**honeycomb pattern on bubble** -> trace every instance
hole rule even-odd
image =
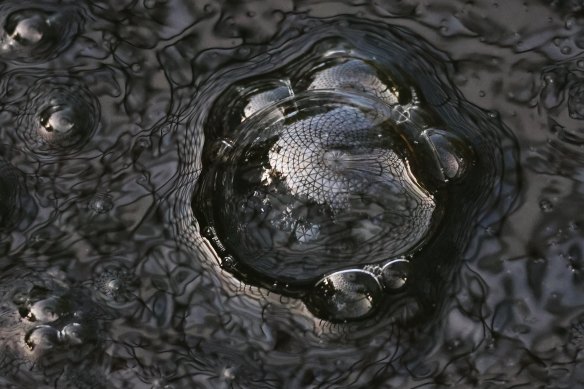
[[[374,125],[384,120],[380,112],[371,112],[366,115],[355,107],[344,106],[283,126],[278,139],[269,152],[268,160],[271,166],[271,175],[283,182],[290,194],[302,200],[328,206],[336,215],[335,224],[351,217],[354,229],[361,231],[368,237],[376,229],[373,224],[383,225],[384,235],[383,249],[392,252],[400,252],[420,239],[421,232],[426,231],[436,206],[433,197],[420,187],[410,174],[406,161],[380,142],[382,132],[388,130]],[[367,224],[356,216],[354,212],[369,215]]]
[[[307,89],[312,90],[332,89],[337,90],[349,90],[355,92],[360,92],[369,95],[373,95],[390,105],[394,105],[398,104],[398,96],[390,87],[379,79],[374,68],[359,60],[349,60],[349,61],[327,68],[317,73]]]

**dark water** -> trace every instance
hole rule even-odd
[[[582,29],[584,6],[580,1],[431,1],[341,2],[144,0],[140,1],[1,1],[0,12],[0,388],[430,388],[439,387],[572,388],[584,385],[581,351],[584,346],[582,230],[583,170],[584,66]],[[274,144],[285,148],[298,140],[309,117],[325,118],[338,108],[375,125],[387,109],[392,135],[375,142],[364,135],[354,138],[366,145],[343,144],[351,155],[380,149],[396,151],[383,156],[393,164],[384,172],[400,188],[412,188],[416,179],[432,202],[432,217],[410,205],[392,209],[404,222],[362,245],[335,236],[338,219],[353,227],[356,216],[328,192],[275,189],[258,196],[257,172]],[[382,86],[395,82],[400,107],[416,102],[422,108],[398,126],[394,108],[359,94],[311,92],[307,81],[332,52],[333,62],[349,56],[385,75]],[[264,128],[261,114],[241,121],[254,90],[283,82],[299,97],[282,103],[285,121],[278,118]],[[312,200],[295,208],[293,229],[268,227],[275,237],[283,231],[298,239],[290,245],[265,243],[259,216],[270,218],[300,197]],[[407,280],[390,277],[371,275],[374,267],[397,258],[408,263]],[[365,294],[366,310],[342,308]],[[433,149],[423,148],[420,132],[427,128]],[[378,202],[389,195],[357,188]],[[269,129],[287,142],[261,138]],[[300,170],[278,161],[290,178]],[[462,166],[462,171],[436,168],[435,151],[443,167]],[[317,234],[333,241],[326,250],[318,243]],[[274,213],[258,211],[267,198]],[[334,272],[359,270],[349,278]],[[372,165],[359,165],[367,178]],[[275,245],[274,256],[263,254]]]

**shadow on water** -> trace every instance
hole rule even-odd
[[[581,2],[523,2],[395,1],[366,3],[329,1],[60,1],[3,1],[0,15],[0,386],[8,388],[264,388],[577,387],[582,385],[582,224],[579,211],[582,200],[583,18]],[[329,172],[317,171],[318,184],[305,185],[305,167],[324,166]]]

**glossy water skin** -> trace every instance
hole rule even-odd
[[[581,2],[393,1],[375,3],[266,1],[223,2],[165,1],[7,1],[0,3],[0,336],[0,386],[10,388],[202,388],[539,387],[570,388],[582,386],[582,313],[581,148],[582,17]],[[344,43],[397,76],[396,83],[416,86],[434,127],[448,129],[469,143],[476,159],[462,180],[449,186],[439,204],[445,209],[439,226],[407,270],[396,267],[386,275],[388,282],[401,285],[400,271],[408,272],[406,289],[384,295],[374,314],[361,320],[335,323],[321,319],[291,292],[278,293],[233,272],[193,212],[193,196],[217,140],[228,138],[229,115],[241,101],[222,98],[232,85],[292,68],[299,74],[322,62],[317,54]],[[350,287],[368,276],[340,273],[328,280],[346,295],[321,302],[326,310],[339,299],[359,299],[363,291]],[[449,143],[432,133],[434,143]]]

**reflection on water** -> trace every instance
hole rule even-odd
[[[0,5],[0,387],[119,388],[481,387],[577,387],[582,385],[582,224],[582,98],[584,70],[581,2],[391,1],[363,4],[334,1],[137,1],[7,0]]]

